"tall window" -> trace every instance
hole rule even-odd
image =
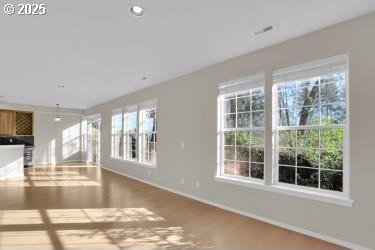
[[[111,138],[112,143],[111,156],[115,158],[121,158],[123,155],[123,145],[124,147],[123,138],[123,118],[122,111],[115,111],[112,115],[112,134]]]
[[[63,131],[62,135],[63,143],[63,147],[62,151],[63,159],[65,160],[73,156],[79,152],[80,150],[80,124],[76,124],[64,130]]]
[[[255,180],[264,179],[264,73],[250,77],[228,82],[219,83],[219,116],[220,158],[220,164],[219,175],[221,176],[247,180],[251,179]]]
[[[137,117],[137,106],[133,106],[125,109],[124,118],[124,135],[125,149],[124,158],[130,160],[136,160],[137,158],[137,127],[138,129],[137,122],[138,124]]]
[[[156,102],[150,102],[141,105],[139,125],[140,125],[139,131],[140,143],[140,161],[145,163],[156,164],[156,149],[157,135]]]
[[[276,183],[297,186],[301,188],[311,188],[318,189],[324,192],[345,192],[344,176],[348,173],[345,158],[346,147],[344,142],[347,136],[346,93],[347,85],[347,55],[333,57],[306,64],[290,67],[275,71],[273,75],[275,85],[274,94],[277,104],[275,127],[276,131],[275,136],[275,179]]]

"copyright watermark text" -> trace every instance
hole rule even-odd
[[[46,6],[47,5],[43,3],[41,4],[25,4],[21,3],[19,4],[5,4],[3,8],[4,13],[8,15],[14,15],[12,14],[23,15],[45,15],[47,11]]]

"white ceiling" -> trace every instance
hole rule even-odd
[[[105,1],[81,0],[45,1],[48,13],[44,16],[7,16],[2,12],[3,6],[0,6],[0,96],[5,96],[2,101],[50,106],[60,103],[65,107],[84,109],[114,98],[193,71],[218,62],[264,47],[358,16],[375,11],[375,0],[232,0],[228,1],[210,0],[109,0]],[[143,5],[146,14],[141,18],[131,16],[127,11],[132,4]],[[255,38],[252,34],[256,30],[268,24],[276,25],[276,30]],[[60,90],[55,86],[59,83],[64,83],[66,87]],[[149,80],[140,80],[145,74]],[[44,3],[40,0],[33,2]],[[31,1],[20,1],[26,3]]]

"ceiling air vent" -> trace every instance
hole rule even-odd
[[[271,31],[275,29],[273,25],[269,25],[253,33],[255,35],[253,36],[258,36],[264,33]]]

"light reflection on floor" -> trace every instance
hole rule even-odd
[[[231,249],[248,248],[252,246],[265,249],[302,249],[308,243],[308,249],[341,249],[334,245],[247,218],[185,198],[103,170],[93,166],[73,165],[65,166],[36,167],[25,170],[25,179],[0,181],[0,250],[15,249],[125,249],[206,249],[210,248]]]
[[[164,218],[143,207],[119,207],[69,208],[54,208],[52,203],[52,208],[24,209],[13,210],[9,209],[0,210],[0,249],[109,249],[132,248],[138,249],[173,248],[190,248],[196,245],[193,240],[188,240],[182,227],[169,225]],[[2,191],[8,190],[3,197],[9,202],[13,202],[12,195],[27,195],[27,188],[40,188],[40,192],[54,193],[64,199],[69,192],[68,188],[73,188],[74,192],[83,192],[88,187],[101,188],[100,173],[96,172],[97,168],[71,165],[62,167],[36,167],[25,170],[25,177],[19,179],[0,181],[0,187],[7,188]],[[48,187],[57,187],[52,192]],[[64,190],[64,193],[59,194],[59,189]],[[37,198],[32,199],[43,199],[43,197]]]
[[[194,248],[194,242],[189,240],[184,240],[184,230],[180,227],[154,227],[152,228],[130,228],[100,229],[72,230],[56,230],[55,235],[58,239],[58,243],[51,241],[50,232],[46,231],[12,231],[0,232],[0,249],[56,249],[60,246],[64,249],[121,249],[125,248],[144,249],[171,249]]]

